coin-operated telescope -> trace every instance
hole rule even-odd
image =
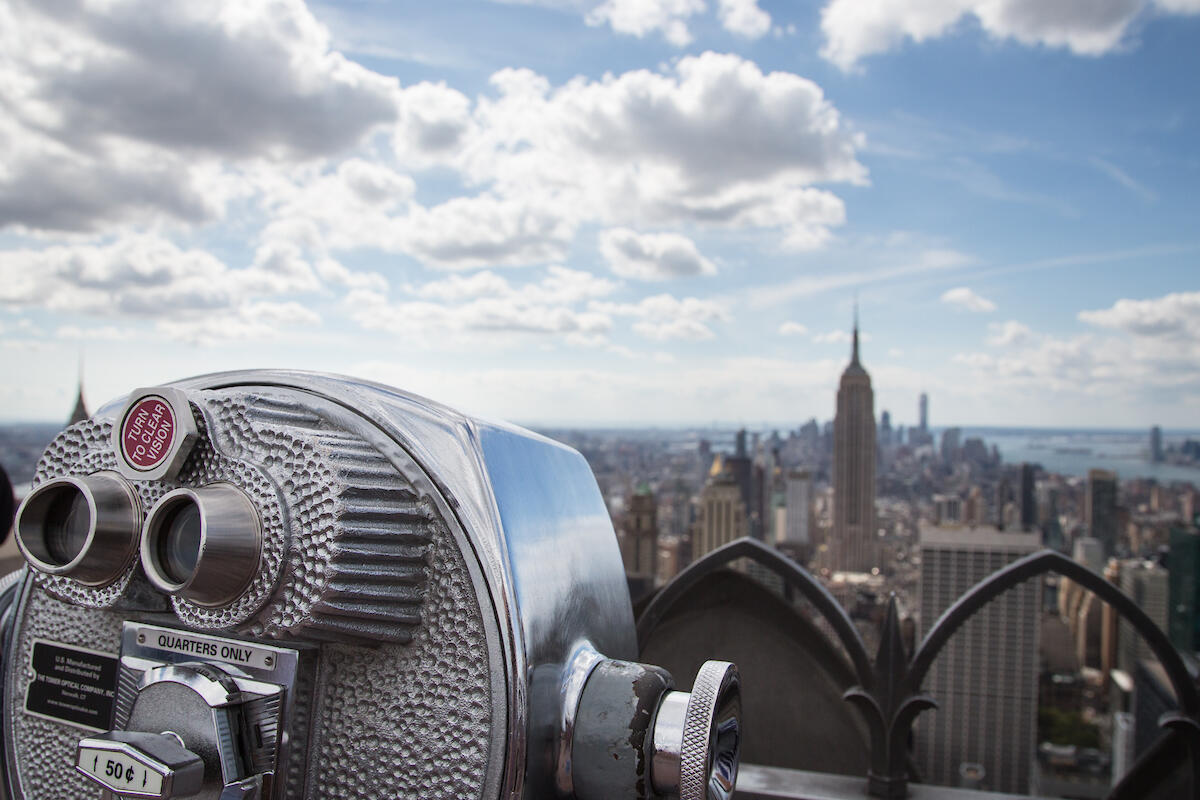
[[[614,533],[595,480],[579,453],[525,430],[480,421],[388,387],[326,375],[255,371],[205,376],[136,391],[64,431],[47,449],[15,520],[18,543],[29,565],[0,597],[3,625],[3,772],[10,798],[31,800],[85,798],[500,798],[728,798],[734,790],[740,736],[739,677],[732,663],[709,661],[687,691],[678,691],[666,670],[633,662],[636,646],[632,613]]]

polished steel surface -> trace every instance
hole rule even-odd
[[[16,543],[31,566],[45,574],[65,576],[88,586],[101,586],[113,581],[122,574],[136,553],[141,513],[137,498],[125,480],[115,473],[103,471],[84,476],[62,476],[41,483],[23,500],[15,519]],[[74,520],[84,524],[85,536],[74,555],[68,558],[57,557],[49,540],[53,526],[73,524],[71,520],[59,519],[73,513],[84,513],[87,517]],[[73,512],[68,511],[69,505],[84,503]]]
[[[381,385],[336,376],[288,371],[248,371],[201,376],[172,384],[184,392],[237,387],[281,387],[332,401],[371,421],[382,435],[400,446],[440,490],[467,535],[500,623],[509,705],[502,797],[540,797],[555,793],[562,703],[531,702],[531,695],[558,697],[576,644],[583,638],[609,658],[631,659],[637,655],[632,612],[619,553],[608,512],[588,465],[576,451],[526,430],[473,419],[431,401]],[[114,414],[117,408],[105,406],[96,415]]]
[[[604,657],[594,649],[590,642],[584,640],[577,644],[562,674],[560,693],[561,710],[555,778],[556,789],[561,796],[568,797],[574,795],[574,787],[571,752],[579,707],[584,688],[590,675]]]
[[[241,693],[231,677],[215,667],[204,667],[197,664],[160,666],[146,671],[138,685],[139,693],[152,685],[162,683],[177,683],[195,692],[211,707],[224,707],[241,701]]]
[[[653,788],[660,794],[671,795],[678,794],[685,721],[690,693],[679,691],[671,691],[665,695],[658,710],[653,729],[653,751],[651,773]]]
[[[262,528],[255,506],[242,490],[229,483],[217,483],[195,489],[179,488],[163,496],[147,514],[140,550],[142,565],[150,582],[165,593],[180,596],[200,606],[221,606],[236,600],[258,573],[262,544]],[[189,506],[194,507],[199,516],[199,534],[193,568],[186,577],[177,576],[163,560],[163,550],[171,546],[170,537],[179,535],[171,521]]]

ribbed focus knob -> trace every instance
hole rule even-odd
[[[699,669],[691,693],[668,692],[662,701],[654,724],[653,743],[652,780],[655,790],[662,794],[678,794],[680,800],[726,800],[732,797],[736,781],[740,750],[740,679],[736,666],[730,662],[708,661]]]

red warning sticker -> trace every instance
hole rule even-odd
[[[170,405],[163,397],[148,395],[137,402],[130,408],[122,424],[121,433],[121,454],[128,464],[137,470],[152,470],[167,458],[176,433],[176,421]]]

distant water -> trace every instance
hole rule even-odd
[[[982,437],[989,447],[996,445],[1005,463],[1038,462],[1049,472],[1085,477],[1089,469],[1100,468],[1115,471],[1119,479],[1152,478],[1163,483],[1181,481],[1200,486],[1200,468],[1150,462],[1149,454],[1149,431],[1007,429],[1001,428],[963,428],[963,439],[973,436]],[[1188,436],[1168,434],[1164,435],[1164,445],[1181,443]],[[1189,438],[1200,438],[1196,433]]]

